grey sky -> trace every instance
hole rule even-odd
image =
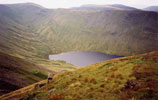
[[[80,6],[86,4],[96,4],[100,5],[113,4],[123,4],[128,6],[139,7],[137,8],[142,8],[147,6],[158,5],[158,0],[0,0],[0,4],[5,4],[20,3],[31,2],[42,5],[43,6],[49,8],[66,8]]]

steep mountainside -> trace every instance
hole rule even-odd
[[[3,23],[0,27],[5,28],[1,34],[4,39],[11,37],[9,36],[3,37],[9,33],[13,34],[14,32],[23,33],[23,38],[25,38],[31,42],[28,44],[32,46],[28,47],[27,46],[27,50],[23,48],[22,50],[28,52],[30,56],[44,58],[48,57],[48,54],[55,53],[59,53],[67,51],[79,50],[90,51],[96,51],[103,52],[108,54],[123,55],[130,55],[148,52],[156,50],[157,52],[158,48],[157,40],[158,42],[158,28],[157,30],[158,22],[158,13],[154,12],[150,12],[135,10],[120,10],[98,11],[88,11],[69,9],[47,9],[31,4],[14,4],[12,5],[2,5],[8,7],[8,11],[4,11],[1,13],[7,13],[6,15],[2,14],[2,19],[1,19]],[[7,32],[10,31],[7,27],[11,27],[11,32]],[[11,42],[6,45],[7,46],[15,42]],[[28,35],[33,38],[27,38]],[[15,37],[20,40],[16,35]],[[17,30],[18,27],[22,27]],[[120,6],[118,5],[112,5],[115,6]],[[10,15],[8,19],[8,14]]]
[[[158,97],[158,84],[157,86],[158,78],[157,80],[158,74],[158,52],[150,52],[152,53],[148,53],[140,55],[119,58],[103,62],[85,67],[86,68],[81,68],[74,71],[71,71],[60,73],[54,76],[53,80],[49,83],[46,83],[46,81],[43,81],[24,88],[10,93],[2,96],[0,98],[2,100],[32,100],[36,99],[41,100],[74,100],[78,99],[85,100],[156,100]],[[37,87],[37,85],[41,85],[44,84],[43,86]]]
[[[142,53],[151,51],[156,50],[157,52],[158,48],[158,31],[157,27],[158,23],[158,14],[153,12],[133,11],[102,11],[90,12],[84,11],[64,10],[55,10],[53,14],[52,13],[52,18],[49,24],[44,25],[37,29],[36,32],[39,33],[39,37],[50,44],[53,50],[54,48],[53,52],[58,53],[66,51],[79,50],[97,51],[102,52],[109,54],[122,55],[130,55]]]
[[[32,22],[37,18],[36,12],[34,15],[34,12],[38,11],[43,8],[37,6],[37,7],[32,4],[17,4],[13,5],[0,5],[1,8],[4,8],[2,9],[0,9],[0,32],[0,51],[2,51],[8,53],[8,54],[16,56],[23,59],[28,59],[26,60],[32,61],[38,64],[42,64],[45,66],[52,65],[53,61],[52,62],[48,61],[48,55],[52,53],[51,48],[46,42],[44,42],[38,37],[36,32],[32,31],[31,26],[28,28],[29,26],[26,25],[30,24],[28,25],[36,25]],[[63,62],[58,61],[53,63],[58,63],[58,65],[62,65]],[[38,17],[42,19],[44,17],[42,17],[40,16]],[[35,20],[36,24],[38,23]],[[66,67],[68,65],[67,63]],[[28,8],[29,10],[26,9]],[[30,12],[33,11],[32,13]],[[37,10],[34,10],[35,9]],[[56,67],[56,64],[55,65]]]
[[[31,57],[35,57],[33,56],[44,58],[44,57],[46,58],[50,51],[46,44],[45,44],[42,42],[37,38],[36,37],[35,33],[32,32],[28,30],[25,26],[21,25],[19,21],[18,16],[20,16],[20,15],[13,12],[12,9],[7,6],[2,6],[0,5],[1,8],[4,8],[0,10],[0,17],[1,15],[0,24],[0,29],[1,27],[0,34],[0,47],[2,51],[4,50],[9,53],[15,55],[19,56],[20,57],[26,56]]]
[[[149,6],[151,7],[144,8],[144,10],[149,11],[154,11],[158,12],[158,6]]]

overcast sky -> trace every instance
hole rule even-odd
[[[147,6],[158,5],[158,0],[0,0],[0,4],[6,4],[10,3],[8,4],[17,3],[23,3],[30,2],[34,3],[39,4],[47,8],[66,8],[80,6],[86,4],[96,4],[100,5],[113,4],[123,4],[129,6],[137,7],[138,8],[142,8]]]

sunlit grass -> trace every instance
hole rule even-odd
[[[158,88],[156,84],[158,82],[157,77],[158,67],[158,54],[157,52],[153,52],[151,53],[142,55],[127,57],[119,58],[112,60],[107,61],[81,68],[74,71],[70,71],[62,73],[57,74],[51,82],[51,83],[47,84],[43,87],[36,90],[31,90],[31,92],[22,94],[26,96],[21,96],[27,100],[29,98],[35,98],[45,100],[57,100],[55,99],[70,100],[80,99],[87,100],[141,100],[139,99],[146,100],[154,100],[158,97],[157,90],[158,92],[157,87]],[[135,85],[131,88],[127,87],[128,86],[124,85],[131,81],[133,81]]]

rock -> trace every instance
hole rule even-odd
[[[106,76],[104,80],[106,83],[108,80],[108,78]]]
[[[37,89],[39,86],[39,84],[35,84],[34,87],[34,89]]]
[[[38,84],[35,84],[34,89],[37,89],[39,87],[40,88],[46,85],[46,83],[42,83]]]
[[[125,91],[123,90],[131,89],[135,90],[137,87],[138,86],[139,86],[137,82],[133,80],[131,80],[127,81],[124,85],[124,88],[120,89],[122,90]]]
[[[48,95],[49,95],[55,91],[57,89],[54,88],[48,91]]]
[[[75,82],[77,83],[72,83],[69,87],[81,86],[81,83],[79,82]]]
[[[39,84],[39,86],[40,88],[46,85],[46,83],[43,83]]]
[[[56,75],[52,73],[48,73],[48,79],[47,77],[48,82],[46,83],[49,83],[52,79],[53,81],[53,77]]]

